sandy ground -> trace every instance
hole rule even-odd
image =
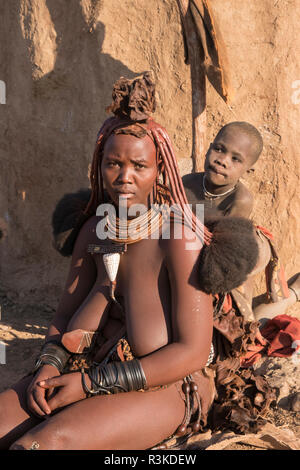
[[[6,389],[27,373],[32,367],[43,342],[47,327],[54,313],[54,309],[46,305],[32,305],[8,298],[4,292],[0,292],[1,317],[0,328],[0,392]],[[285,359],[279,358],[265,358],[255,367],[267,376],[272,386],[277,388],[277,404],[271,409],[268,420],[280,430],[291,431],[300,441],[300,356]],[[251,440],[242,442],[233,442],[226,447],[227,450],[253,450],[264,449],[264,446],[253,445]],[[288,313],[299,318],[300,314],[298,306],[294,306]],[[199,443],[194,442],[191,448],[196,448]],[[2,348],[5,344],[5,352]]]

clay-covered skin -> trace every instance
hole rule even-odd
[[[134,353],[141,361],[149,387],[173,383],[177,380],[203,367],[207,361],[212,337],[212,298],[198,289],[196,273],[200,247],[199,241],[192,250],[186,250],[189,233],[183,231],[183,239],[176,239],[171,235],[169,240],[143,240],[128,246],[127,252],[122,255],[117,280],[116,294],[124,298],[127,337]],[[5,448],[13,442],[13,449],[30,448],[33,442],[37,442],[40,449],[144,449],[154,445],[174,432],[182,421],[184,414],[184,404],[175,385],[159,391],[142,393],[134,392],[85,399],[81,384],[81,377],[79,372],[53,378],[53,371],[41,368],[42,383],[31,386],[33,397],[38,396],[39,413],[36,408],[34,417],[26,403],[26,390],[32,378],[24,380],[0,396],[0,414],[6,413],[5,419],[0,420],[1,445]],[[58,339],[67,330],[79,328],[94,329],[106,319],[108,300],[108,281],[101,256],[87,253],[87,244],[100,243],[95,232],[99,217],[93,216],[84,224],[76,241],[66,286],[55,316],[47,336]],[[131,194],[135,202],[145,203],[150,195],[157,173],[155,146],[149,138],[139,139],[133,136],[118,135],[111,138],[105,151],[102,167],[105,185],[113,201],[120,192]],[[60,387],[57,394],[46,402],[43,390]],[[47,414],[48,418],[37,426],[38,418]],[[53,415],[56,410],[72,403],[72,405]]]

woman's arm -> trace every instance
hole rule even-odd
[[[173,341],[166,346],[139,359],[146,377],[147,386],[150,387],[172,383],[204,367],[208,358],[212,341],[213,319],[212,298],[198,289],[198,274],[197,274],[201,244],[197,243],[193,250],[188,250],[186,244],[191,242],[187,236],[181,240],[163,240],[163,248],[169,274],[172,298],[172,325]],[[61,387],[58,394],[51,399],[48,404],[52,410],[85,398],[82,386],[80,373],[74,373],[44,381],[40,384],[41,388],[48,389],[52,387]],[[85,379],[88,387],[92,387],[89,377],[85,373]]]
[[[156,386],[171,383],[205,366],[209,355],[212,340],[213,320],[212,298],[199,290],[197,269],[199,261],[199,252],[202,246],[198,240],[193,250],[188,250],[186,245],[190,243],[187,229],[186,236],[179,240],[173,239],[165,241],[164,246],[166,261],[170,282],[172,298],[172,326],[173,342],[141,359],[141,363],[144,370],[148,386]]]
[[[107,299],[103,288],[101,293],[101,287],[97,289],[97,285],[101,284],[100,276],[104,277],[104,273],[98,273],[97,279],[97,269],[94,258],[87,250],[89,244],[95,243],[99,242],[96,235],[96,226],[98,218],[92,216],[83,226],[79,233],[74,248],[70,268],[64,290],[55,315],[49,328],[46,338],[46,342],[50,340],[60,340],[61,336],[66,331],[70,321],[77,311],[83,308],[87,303],[88,298],[90,298],[90,303],[95,303],[95,297],[97,297],[97,305],[93,307],[99,317],[100,310],[103,312],[107,304]]]

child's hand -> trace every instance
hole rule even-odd
[[[30,410],[35,414],[40,417],[44,417],[51,414],[51,409],[47,403],[47,396],[51,395],[54,388],[46,390],[38,385],[38,382],[54,377],[56,377],[60,375],[59,371],[53,366],[46,364],[41,367],[35,375],[27,390],[27,402]]]

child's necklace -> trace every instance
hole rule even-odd
[[[204,196],[209,199],[216,199],[224,196],[232,192],[236,187],[236,185],[231,188],[225,192],[220,194],[215,194],[211,193],[206,189],[205,184],[205,176],[204,174],[203,181],[203,188]]]

